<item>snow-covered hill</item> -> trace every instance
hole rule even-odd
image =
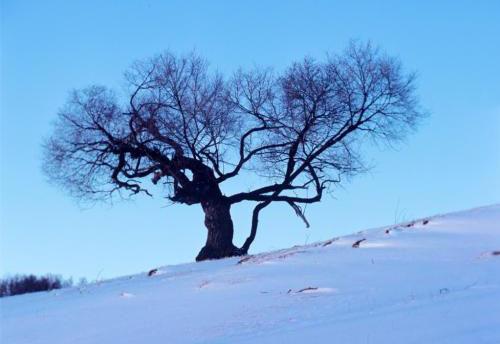
[[[0,299],[2,344],[33,343],[343,343],[500,343],[500,204],[363,232],[315,244],[248,257],[164,267],[151,276],[146,273],[102,282],[84,287],[10,297]]]

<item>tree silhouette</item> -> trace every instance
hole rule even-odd
[[[163,185],[171,202],[191,205],[200,203],[205,215],[205,225],[208,231],[207,240],[196,259],[201,260],[246,254],[256,235],[259,213],[272,202],[285,202],[307,223],[301,206],[321,201],[327,187],[339,182],[342,175],[351,175],[364,171],[359,152],[359,144],[369,139],[393,142],[402,138],[413,128],[422,114],[415,96],[414,75],[404,73],[399,61],[364,43],[351,43],[343,53],[331,56],[322,62],[308,57],[278,74],[268,69],[239,70],[227,79],[216,73],[211,73],[205,60],[194,53],[182,56],[166,53],[135,63],[125,75],[128,91],[126,98],[120,98],[103,86],[93,86],[73,92],[58,116],[53,133],[44,146],[44,168],[49,178],[79,199],[100,200],[125,191],[130,195],[149,194],[153,185]],[[233,244],[233,226],[230,211],[232,205],[244,201],[255,202],[250,235],[240,249]],[[259,176],[263,184],[255,189],[227,195],[220,188],[227,181],[249,173]]]

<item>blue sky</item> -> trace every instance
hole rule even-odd
[[[366,160],[374,166],[369,173],[355,177],[320,204],[310,206],[306,211],[312,227],[306,230],[300,220],[287,208],[272,206],[263,211],[258,235],[252,252],[268,250],[325,239],[358,230],[423,216],[500,202],[500,1],[278,1],[23,1],[3,0],[1,10],[1,154],[0,273],[54,273],[92,279],[135,273],[160,265],[192,261],[206,238],[200,206],[168,205],[161,197],[83,208],[61,191],[48,184],[41,172],[41,142],[50,132],[50,125],[71,89],[97,83],[123,89],[123,71],[136,59],[147,57],[166,49],[181,53],[195,49],[222,72],[229,73],[239,66],[267,65],[282,68],[305,55],[321,58],[328,52],[341,50],[350,39],[371,40],[402,60],[405,68],[419,72],[418,91],[422,104],[430,113],[417,132],[396,148],[376,147],[368,149]],[[249,230],[251,208],[244,205],[233,208],[237,244],[241,244]]]

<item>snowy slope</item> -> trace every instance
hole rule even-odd
[[[146,273],[102,282],[85,287],[11,297],[1,299],[1,344],[31,343],[332,343],[500,343],[500,225],[500,204],[447,215],[428,218],[405,224],[367,231],[321,243],[253,256],[243,259],[236,258],[160,268],[157,273],[149,278]],[[351,246],[362,238],[357,249]]]

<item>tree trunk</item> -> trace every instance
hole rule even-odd
[[[201,202],[202,207],[205,214],[205,225],[207,229],[207,238],[205,246],[201,250],[195,260],[199,261],[211,259],[217,259],[234,256],[242,255],[241,250],[234,246],[232,242],[233,238],[233,224],[230,213],[230,205],[223,197]]]

